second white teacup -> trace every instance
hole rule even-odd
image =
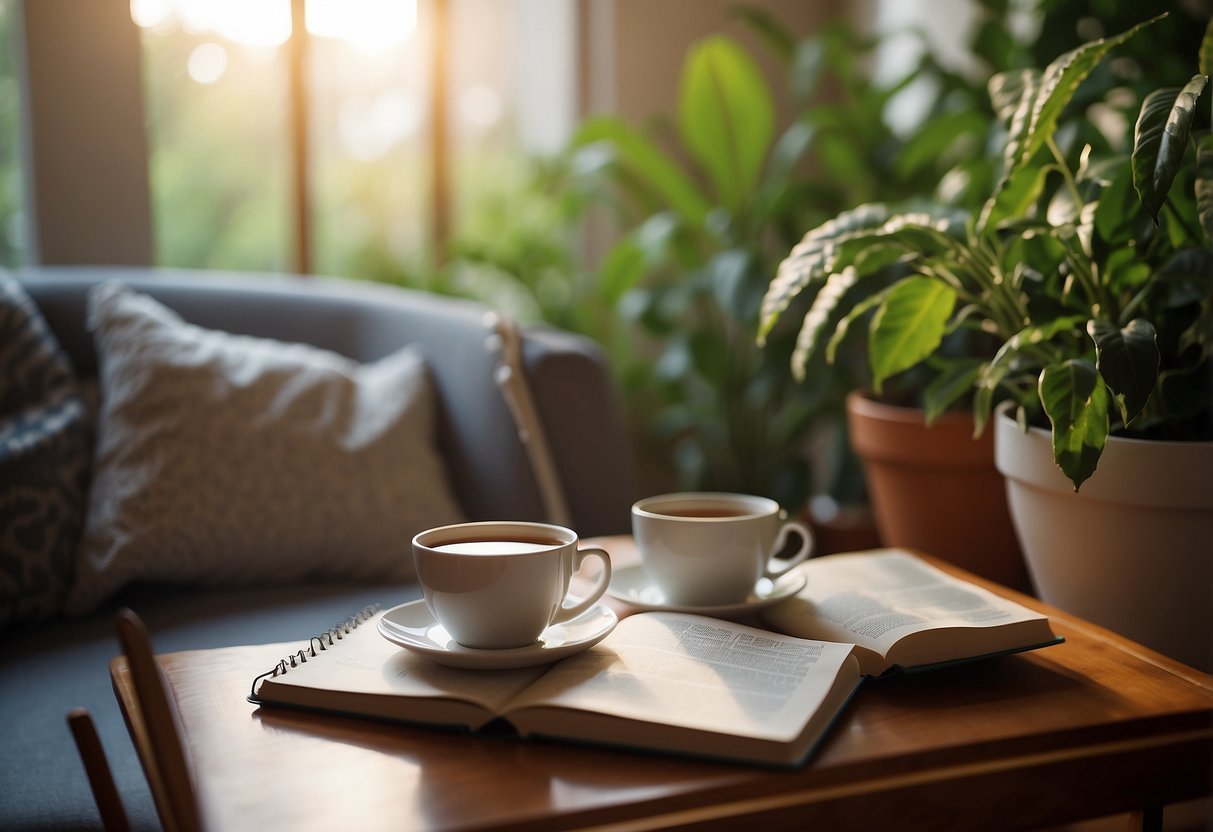
[[[801,522],[785,521],[778,502],[761,496],[708,492],[686,492],[654,496],[638,501],[632,508],[633,535],[645,569],[669,603],[692,606],[714,606],[743,602],[763,577],[774,579],[809,556],[812,543],[811,533]],[[782,561],[772,558],[785,546],[788,534],[795,532],[802,541],[796,554]]]
[[[459,644],[470,648],[493,649],[521,647],[535,643],[548,626],[575,618],[595,603],[604,593],[612,575],[609,555],[600,548],[577,549],[578,537],[574,531],[560,526],[530,522],[474,522],[450,525],[421,532],[413,538],[412,549],[419,583],[431,614]],[[566,604],[571,577],[589,556],[601,560],[602,568],[593,587],[584,599]]]

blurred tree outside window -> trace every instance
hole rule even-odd
[[[199,0],[131,0],[131,16],[141,28],[156,262],[161,266],[269,270],[287,268],[289,253],[289,147],[287,140],[285,77],[280,47],[290,35],[289,0],[249,0],[245,4]]]
[[[532,193],[534,154],[563,146],[573,120],[572,5],[554,0],[306,0],[307,47],[308,167],[312,267],[315,272],[389,281],[460,294],[517,296],[501,304],[538,318],[534,303],[494,261],[517,256],[518,235],[503,234],[500,220],[545,213],[547,205]],[[287,43],[291,35],[291,0],[131,0],[132,17],[142,29],[158,265],[263,270],[293,270],[294,230]],[[440,2],[448,11],[445,85],[442,90],[446,121],[443,152],[449,166],[450,251],[434,251],[435,196],[434,189],[435,13]],[[551,223],[541,216],[532,219],[551,239]]]

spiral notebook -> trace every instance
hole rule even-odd
[[[626,617],[602,643],[550,665],[508,670],[464,670],[440,665],[388,642],[377,630],[380,611],[368,609],[315,637],[255,679],[249,700],[266,707],[280,706],[474,731],[508,729],[523,737],[539,737],[784,766],[800,765],[808,758],[860,684],[861,676],[850,645],[832,644],[776,634],[740,624],[675,612],[648,612]]]

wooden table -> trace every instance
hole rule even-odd
[[[1213,793],[1213,678],[1034,600],[963,575],[1049,615],[1066,644],[933,673],[868,683],[857,695],[818,753],[802,769],[786,771],[493,736],[473,736],[253,706],[245,701],[253,676],[275,663],[287,644],[168,654],[159,658],[177,702],[205,825],[215,829],[570,829],[642,830],[672,828],[736,829],[741,821],[760,830],[874,828],[988,829],[1031,828],[1136,810],[1152,826],[1162,805]],[[121,656],[111,666],[116,692],[130,715],[132,679]],[[599,539],[619,565],[636,558],[629,538]]]

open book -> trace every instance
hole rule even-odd
[[[830,644],[776,634],[730,622],[672,612],[648,612],[625,618],[601,644],[549,666],[508,670],[469,670],[444,667],[391,644],[376,631],[377,617],[363,623],[329,649],[280,674],[260,678],[250,699],[260,704],[278,704],[393,720],[481,729],[500,717],[521,734],[618,745],[776,765],[794,765],[805,761],[863,679],[850,645]]]
[[[936,568],[907,552],[893,549],[825,556],[796,566],[807,574],[805,586],[796,596],[764,612],[763,621],[779,631],[807,638],[853,644],[864,675],[876,676],[897,670],[913,671],[999,654],[1023,651],[1058,643],[1064,640],[1053,632],[1047,617]]]

